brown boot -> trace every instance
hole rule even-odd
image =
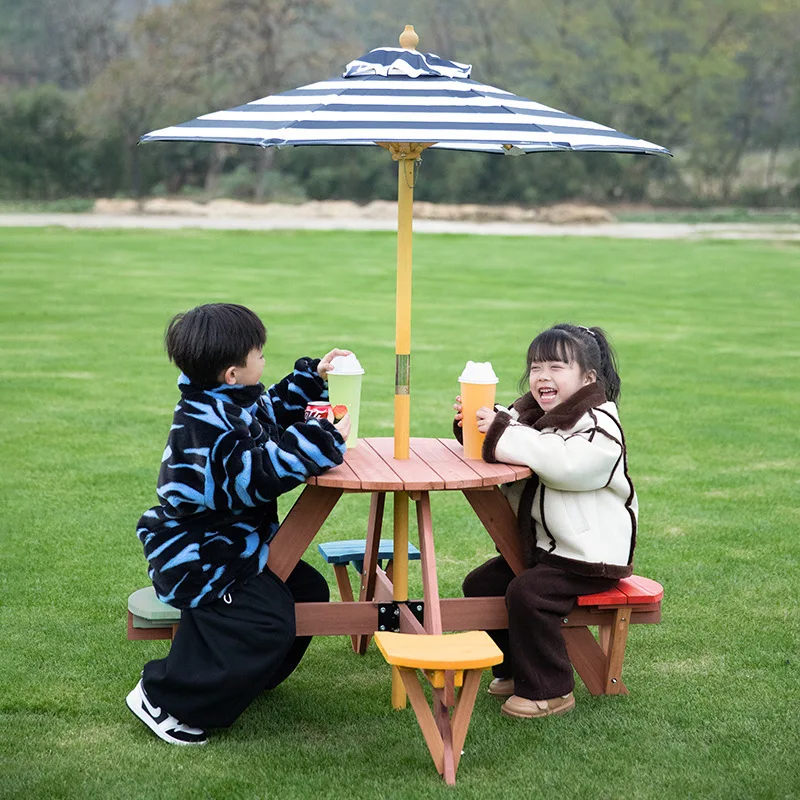
[[[488,689],[488,694],[499,697],[511,697],[514,693],[514,678],[495,678],[490,682]]]
[[[506,716],[517,718],[537,718],[555,715],[562,715],[572,711],[575,705],[575,699],[571,692],[567,695],[546,700],[532,700],[513,695],[501,706],[501,713]]]

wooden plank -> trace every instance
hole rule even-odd
[[[375,584],[378,567],[378,557],[385,502],[385,493],[381,492],[371,494],[364,559],[362,565],[361,582],[359,600],[371,601],[375,595]],[[360,654],[365,654],[370,640],[370,636],[360,635],[354,638],[354,651]]]
[[[357,448],[347,452],[347,462],[359,479],[362,491],[396,491],[402,488],[402,481],[400,477],[373,448],[370,443],[371,439],[360,439]]]
[[[322,635],[373,634],[377,628],[378,615],[377,604],[357,602],[335,602],[331,603],[316,602],[312,603],[298,603],[295,608],[296,624],[297,636]]]
[[[508,616],[504,596],[496,597],[460,598],[445,598],[440,601],[443,631],[459,631],[504,629],[508,627]]]
[[[375,575],[376,579],[374,593],[374,600],[381,603],[388,602],[393,602],[393,585],[386,572],[380,568],[376,568]]]
[[[342,495],[342,490],[318,486],[307,485],[286,516],[270,546],[268,564],[271,570],[284,581],[294,568]]]
[[[411,438],[410,445],[412,452],[432,467],[441,477],[444,481],[444,489],[449,490],[454,490],[466,488],[477,488],[483,486],[483,477],[466,461],[459,457],[438,439],[422,438]]]
[[[628,596],[617,588],[612,588],[603,592],[578,596],[576,602],[578,606],[597,606],[626,605],[628,602]]]
[[[637,575],[633,575],[628,578],[621,579],[617,588],[627,596],[629,604],[640,603],[660,602],[663,597],[663,588],[659,582]]]
[[[453,739],[448,700],[448,693],[442,690],[433,689],[432,694],[436,711],[435,716],[437,726],[440,732],[444,748],[443,757],[443,767],[442,776],[446,784],[452,786],[456,783],[456,769],[453,745]],[[454,692],[452,688],[452,674],[451,672],[450,693],[451,697]],[[445,685],[449,682],[446,678]],[[452,696],[453,703],[455,698]]]
[[[444,742],[418,678],[415,670],[402,668],[399,672],[417,719],[419,726],[437,770],[442,775],[444,771]]]
[[[127,629],[127,640],[147,640],[168,639],[172,638],[172,625],[167,623],[158,627],[149,627],[145,628],[135,627],[133,623],[133,615],[128,610]]]
[[[496,544],[498,549],[517,576],[524,570],[524,566],[521,541],[519,536],[516,517],[507,500],[497,486],[490,492],[471,490],[462,490],[464,495]]]
[[[462,445],[453,439],[440,439],[439,441],[454,453],[466,464],[474,469],[483,478],[483,485],[487,486],[510,482],[531,476],[532,472],[528,467],[517,465],[498,463],[489,463],[482,460],[467,459],[464,455]]]
[[[414,452],[410,452],[408,459],[394,459],[394,441],[390,438],[372,438],[367,441],[373,449],[400,478],[403,484],[395,488],[407,491],[417,491],[440,490],[445,488],[445,481],[438,473]]]
[[[334,569],[335,577],[339,591],[341,600],[347,602],[353,602],[354,598],[349,578],[347,565],[343,564],[334,564]]]
[[[363,563],[360,596],[360,600],[371,600],[373,595],[380,543],[385,503],[385,492],[372,493],[370,500],[370,507]]]
[[[618,607],[610,606],[590,607],[575,608],[570,612],[563,626],[567,627],[609,625],[613,622],[614,613]],[[657,605],[649,604],[641,607],[633,606],[621,606],[630,612],[630,624],[655,624],[661,622],[661,611]]]
[[[624,687],[621,677],[627,639],[630,614],[629,610],[625,608],[615,610],[614,622],[609,628],[609,634],[607,648],[604,648],[607,656],[607,670],[605,690],[605,694],[621,694]]]
[[[419,621],[406,604],[400,604],[398,608],[400,612],[400,633],[411,633],[420,635],[424,635],[428,633],[423,625]]]
[[[605,669],[606,657],[601,648],[587,627],[576,627],[574,628],[562,628],[562,633],[564,637],[571,662],[591,694],[597,696],[605,693]]]
[[[376,586],[375,599],[372,603],[363,602],[305,603],[296,605],[297,635],[326,635],[373,634],[377,628],[379,601],[391,602],[391,586],[383,574],[379,574]],[[443,632],[504,629],[508,625],[504,597],[487,597],[483,598],[445,598],[440,601]],[[614,620],[614,609],[592,614],[588,609],[573,609],[562,629],[579,628],[589,626],[612,625]],[[630,624],[654,624],[660,622],[660,609],[640,613],[631,608]],[[168,628],[154,629],[160,633]],[[137,634],[144,631],[134,629]]]
[[[442,634],[442,623],[435,553],[429,495],[426,491],[417,503],[417,518],[422,567],[422,577],[425,606],[424,611],[424,627],[429,634]]]
[[[465,741],[481,678],[482,670],[476,669],[464,671],[464,680],[451,721],[452,727],[454,762],[454,767],[457,772],[463,746]]]
[[[319,476],[311,477],[306,481],[307,484],[314,485],[351,490],[361,490],[361,481],[349,462],[348,456],[353,450],[346,452],[344,462]]]

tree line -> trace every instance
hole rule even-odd
[[[579,153],[534,154],[518,160],[478,154],[428,151],[416,197],[432,201],[540,204],[565,199],[690,204],[800,205],[800,7],[795,0],[433,0],[407,0],[398,19],[397,5],[379,0],[70,0],[0,0],[0,197],[40,199],[126,195],[181,194],[203,198],[226,196],[255,200],[390,199],[396,195],[396,168],[380,148],[314,147],[279,151],[229,145],[169,143],[138,146],[144,132],[339,74],[347,62],[376,46],[395,45],[404,24],[412,21],[420,37],[420,49],[473,65],[473,78],[669,147],[676,159]]]

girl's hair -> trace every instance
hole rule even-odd
[[[584,374],[594,370],[599,384],[603,386],[607,400],[616,402],[620,395],[621,381],[617,371],[617,363],[616,356],[608,341],[606,333],[599,327],[588,328],[566,323],[560,323],[542,332],[533,340],[528,349],[526,363],[526,369],[520,383],[520,389],[526,390],[528,383],[531,366],[534,362],[559,361],[567,363],[576,362]]]
[[[178,314],[170,321],[165,334],[165,347],[170,360],[194,383],[205,388],[216,386],[220,383],[219,377],[229,366],[245,366],[249,352],[263,347],[266,341],[266,329],[257,315],[246,307],[237,304],[216,303],[202,305]]]

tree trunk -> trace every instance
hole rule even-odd
[[[205,193],[208,200],[214,199],[218,190],[219,180],[229,155],[230,149],[225,143],[214,143],[204,184]]]
[[[130,154],[130,178],[131,196],[139,202],[141,198],[141,165],[139,151],[138,140],[136,140],[129,146]]]
[[[275,150],[272,146],[266,148],[262,148],[258,161],[254,191],[254,201],[258,203],[263,202],[265,197],[267,176],[274,162]]]

